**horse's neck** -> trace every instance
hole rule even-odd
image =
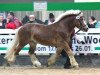
[[[58,24],[56,23],[52,23],[52,24],[45,26],[48,28],[53,29],[51,30],[56,30],[58,26]]]
[[[66,19],[64,19],[62,21],[59,22],[60,25],[62,25],[60,27],[62,26],[63,28],[62,29],[65,29],[66,32],[68,32],[70,35],[73,31],[75,27],[75,25],[74,25],[74,20],[73,20],[73,17],[70,18],[70,17]],[[61,28],[60,29],[61,29]]]
[[[72,21],[69,21],[69,20],[66,21],[67,20],[59,21],[59,22],[56,22],[45,27],[47,27],[47,29],[50,29],[52,31],[53,30],[53,31],[59,31],[59,32],[63,32],[66,33],[70,35],[73,31],[74,30],[74,26],[72,26]],[[65,23],[65,22],[67,22]],[[66,24],[67,23],[67,24]]]

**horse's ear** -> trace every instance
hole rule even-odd
[[[81,13],[80,11],[77,15],[77,16],[81,14]]]

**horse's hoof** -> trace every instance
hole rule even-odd
[[[47,63],[46,68],[50,68],[50,64],[49,66]]]
[[[36,69],[39,68],[34,65],[32,67],[32,68]]]
[[[9,63],[5,64],[9,67],[10,67],[10,64]]]
[[[48,66],[47,69],[52,69],[52,66]]]
[[[46,66],[49,67],[48,63]]]
[[[10,67],[10,63],[7,62],[7,61],[2,65],[5,67]]]
[[[36,60],[37,61],[34,61],[33,65],[36,67],[41,67],[41,63],[40,62]]]
[[[71,66],[71,68],[76,69],[77,69],[78,71],[79,67],[78,65],[74,65],[76,66]]]
[[[37,69],[42,69],[43,67],[44,66],[39,66],[33,65],[32,68]]]

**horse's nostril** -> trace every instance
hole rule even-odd
[[[86,30],[87,32],[89,28],[86,28]]]
[[[89,29],[88,27],[87,30]]]

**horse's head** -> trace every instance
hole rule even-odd
[[[88,31],[88,27],[84,19],[83,14],[81,11],[75,18],[75,26],[81,30],[87,32]]]
[[[69,25],[70,30],[72,28],[73,30],[75,26],[76,27],[83,31],[88,31],[88,26],[87,26],[85,21],[83,17],[83,12],[82,14],[80,10],[68,10],[70,11],[65,11],[67,12],[63,13],[59,16],[58,17],[55,21],[54,23],[57,22],[61,24],[62,25],[63,25],[68,28]]]

